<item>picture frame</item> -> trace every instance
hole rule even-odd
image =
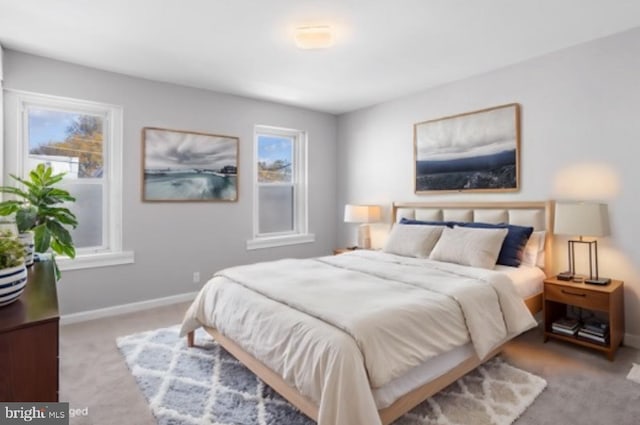
[[[152,127],[143,127],[142,132],[142,202],[235,202],[238,198],[238,159],[239,137]]]
[[[426,121],[414,124],[414,188],[416,194],[452,192],[511,192],[520,190],[520,106],[517,102]]]

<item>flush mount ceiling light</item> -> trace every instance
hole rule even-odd
[[[307,26],[303,27],[299,27],[295,29],[295,36],[294,36],[297,47],[304,49],[320,49],[329,47],[334,43],[333,35],[329,26]]]

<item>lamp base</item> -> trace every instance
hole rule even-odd
[[[584,283],[587,284],[597,285],[604,286],[608,285],[611,281],[611,279],[609,278],[600,278],[596,279],[585,279]]]
[[[365,249],[370,249],[371,247],[370,229],[368,224],[361,224],[358,229],[358,248]]]

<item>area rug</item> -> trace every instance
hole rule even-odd
[[[630,371],[627,376],[627,379],[637,383],[640,383],[640,365],[635,363],[632,364],[632,368]]]
[[[196,332],[196,348],[187,348],[185,338],[178,338],[179,326],[174,326],[117,338],[117,344],[138,385],[145,396],[159,425],[314,425],[315,423],[287,402],[224,350],[203,331]],[[514,367],[497,357],[424,402],[396,421],[393,425],[508,425],[513,423],[546,387],[546,380]]]

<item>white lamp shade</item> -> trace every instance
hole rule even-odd
[[[380,207],[375,205],[358,205],[346,204],[345,207],[344,217],[344,221],[348,223],[369,223],[376,222],[380,221],[381,214]]]
[[[308,26],[306,27],[299,27],[295,29],[295,41],[297,46],[302,49],[321,49],[330,47],[333,43],[333,35],[330,26]]]
[[[597,237],[607,236],[610,234],[607,204],[588,202],[557,202],[555,208],[554,233],[562,235]]]

